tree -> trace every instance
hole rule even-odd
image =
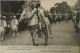
[[[51,9],[52,13],[54,11],[64,13],[70,13],[71,12],[70,7],[67,3],[68,2],[63,1],[65,2],[60,3],[56,3],[55,6],[57,7],[52,7]]]
[[[17,1],[1,1],[1,12],[11,13],[9,12],[17,13],[20,8],[21,10],[21,6],[22,6],[24,2],[22,0],[21,2]]]
[[[53,7],[50,9],[51,13],[53,13],[56,9],[57,8]]]
[[[78,0],[75,6],[75,10],[77,7],[80,11],[80,0]]]
[[[57,5],[56,10],[58,12],[65,13],[69,13],[70,9],[69,4],[68,6],[67,2],[62,2],[62,3]]]

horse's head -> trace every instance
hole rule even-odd
[[[31,14],[31,13],[28,9],[24,9],[21,15],[20,20],[20,21],[24,19],[26,20],[30,18]]]

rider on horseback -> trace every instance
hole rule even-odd
[[[44,9],[41,7],[39,2],[35,2],[37,3],[34,5],[37,5],[33,7],[35,7],[32,11],[29,9],[31,7],[27,4],[25,4],[29,6],[29,8],[28,7],[24,8],[24,9],[21,15],[20,20],[21,21],[23,19],[25,19],[27,22],[28,29],[30,32],[32,38],[33,44],[34,45],[36,45],[35,39],[36,41],[36,35],[38,34],[39,37],[43,36],[42,35],[42,33],[41,34],[40,36],[40,32],[42,32],[45,34],[43,34],[45,38],[45,44],[49,43],[48,42],[48,37],[49,33],[50,23],[48,19],[48,17],[47,19],[44,15]],[[44,21],[46,27],[43,27],[42,22]],[[40,30],[40,31],[39,32],[39,30]]]
[[[38,18],[39,26],[40,31],[41,29],[41,27],[45,27],[43,21],[44,23],[44,16],[45,18],[44,14],[45,16],[45,11],[43,7],[42,8],[40,2],[36,2],[36,7],[32,10],[35,12],[36,10],[36,14]]]

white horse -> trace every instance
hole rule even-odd
[[[20,18],[20,22],[23,18],[24,20],[25,18],[28,23],[28,28],[30,32],[32,38],[33,44],[34,45],[39,45],[35,43],[35,38],[37,33],[39,33],[39,26],[38,17],[35,13],[34,11],[34,13],[32,12],[28,9],[27,9],[23,11]],[[48,36],[50,33],[48,32],[52,32],[50,30],[50,23],[48,19],[49,18],[44,17],[45,26],[47,27],[42,27],[45,29],[41,29],[44,31],[45,37],[45,45],[49,44],[48,43]]]

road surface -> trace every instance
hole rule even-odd
[[[49,39],[48,46],[79,46],[80,44],[80,30],[79,33],[76,33],[74,27],[73,28],[73,24],[70,20],[68,23],[62,21],[59,23],[58,21],[55,25],[54,23],[51,25],[53,34],[51,35],[53,38],[54,39]],[[11,36],[13,35],[10,35],[6,37],[5,36],[5,40],[1,41],[1,45],[4,46],[4,45],[7,46],[32,46],[32,39],[30,34],[28,30],[24,30],[24,31],[18,33],[21,35],[13,37]],[[44,39],[40,38],[37,37],[36,39],[37,41],[36,42],[40,44],[42,47],[44,43]],[[80,23],[79,26],[80,28]]]

